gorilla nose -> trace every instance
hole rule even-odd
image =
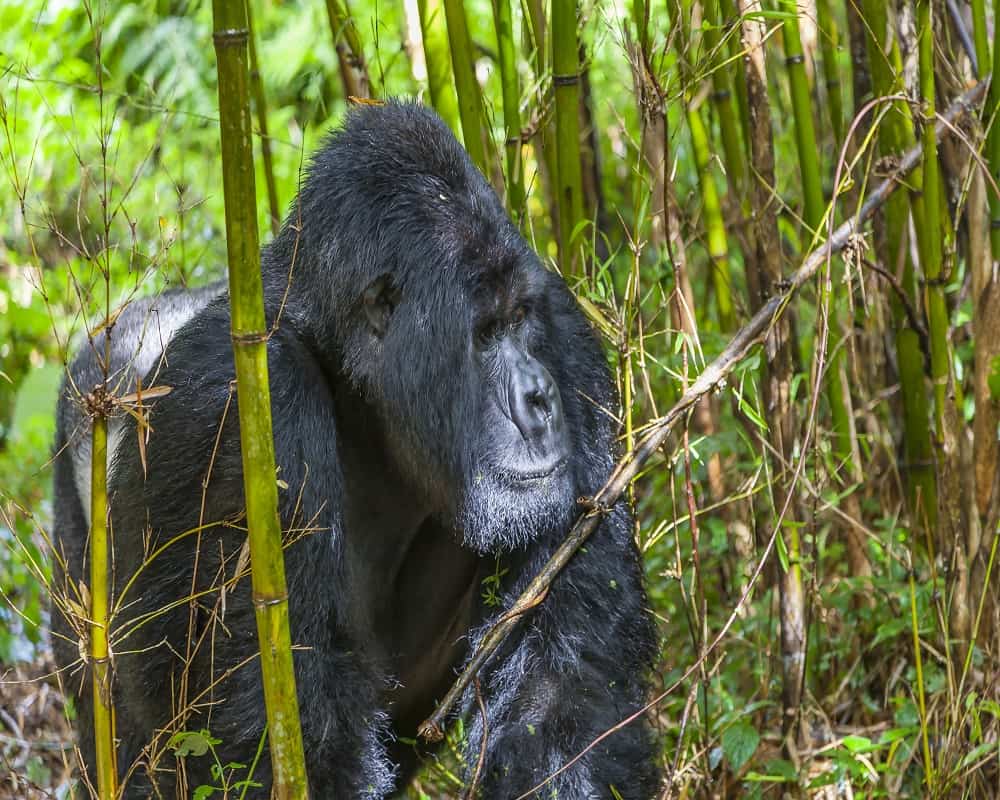
[[[537,442],[560,428],[562,424],[562,408],[559,393],[554,381],[543,365],[531,358],[527,364],[523,364],[512,380],[510,406],[512,420],[525,440],[531,442]]]

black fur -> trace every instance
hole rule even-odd
[[[409,737],[445,691],[472,645],[542,566],[579,512],[574,499],[597,491],[613,467],[615,395],[600,346],[561,279],[543,268],[508,219],[494,193],[437,116],[415,104],[358,107],[318,152],[280,236],[262,253],[268,320],[278,322],[268,348],[282,522],[290,541],[285,553],[299,698],[311,792],[314,798],[386,797],[401,789],[414,765],[413,751],[394,738]],[[171,294],[131,305],[112,330],[112,382],[132,392],[136,373],[173,391],[152,403],[145,475],[132,417],[115,418],[110,483],[117,616],[114,621],[118,762],[123,773],[137,759],[125,796],[174,795],[179,768],[189,789],[210,781],[208,756],[179,760],[161,749],[173,728],[212,730],[222,761],[252,762],[265,724],[258,666],[251,657],[258,645],[247,574],[235,579],[244,536],[242,476],[227,299],[223,286],[192,294]],[[529,789],[641,705],[655,646],[628,509],[620,503],[481,675],[486,737],[480,797],[508,800]],[[651,798],[657,783],[652,732],[642,719],[610,737],[545,787],[541,796],[567,798]],[[86,581],[88,423],[68,388],[60,403],[55,477],[57,538],[73,582]],[[473,696],[466,703],[469,775],[480,753],[484,724]],[[89,347],[70,367],[75,386],[88,392],[101,376]],[[81,750],[91,764],[90,686],[70,678],[79,688]],[[58,656],[69,665],[79,652],[64,621]],[[499,572],[501,603],[487,603],[485,579]],[[187,715],[176,719],[188,652]],[[253,776],[267,787],[271,774],[266,753]],[[193,612],[185,598],[193,585],[200,594]],[[147,744],[161,731],[154,765]]]

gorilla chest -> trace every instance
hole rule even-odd
[[[433,703],[445,693],[466,651],[468,630],[473,623],[477,594],[479,557],[454,543],[454,535],[429,518],[403,527],[402,520],[355,530],[355,542],[348,548],[351,555],[350,572],[360,603],[354,616],[360,638],[373,644],[372,655],[392,676],[385,696],[398,734],[413,736],[419,723],[432,709]]]

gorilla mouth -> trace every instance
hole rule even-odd
[[[550,476],[561,470],[567,464],[567,459],[564,457],[541,469],[530,471],[509,471],[505,473],[505,477],[515,483],[526,483],[534,481],[541,480]]]

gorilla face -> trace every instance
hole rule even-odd
[[[357,445],[385,456],[421,500],[470,547],[483,552],[523,545],[547,526],[567,524],[574,508],[576,459],[569,457],[570,442],[577,442],[585,401],[571,388],[580,385],[580,371],[601,355],[569,359],[584,365],[568,369],[566,348],[588,347],[576,332],[578,313],[562,280],[546,271],[508,217],[495,192],[440,120],[413,105],[365,109],[363,124],[348,124],[313,162],[298,200],[301,248],[285,242],[285,259],[305,254],[292,285],[313,291],[300,302],[319,308],[312,316],[318,351],[331,355],[331,369],[347,377],[351,394],[366,404],[345,428],[360,420],[378,427],[379,441]],[[319,286],[330,286],[329,296],[315,291]]]
[[[569,524],[573,507],[574,489],[569,462],[571,434],[559,385],[539,356],[548,333],[542,267],[531,254],[485,264],[472,262],[461,265],[467,278],[443,309],[431,305],[432,298],[420,290],[430,279],[405,282],[397,276],[382,275],[365,290],[362,305],[372,344],[369,363],[382,362],[376,382],[384,388],[376,400],[379,415],[390,431],[387,443],[402,473],[429,494],[464,544],[480,552],[508,549],[530,542],[541,529]],[[517,249],[526,246],[515,233]]]
[[[570,432],[560,389],[550,372],[537,355],[539,342],[545,327],[529,302],[514,303],[511,313],[487,316],[474,329],[472,343],[480,391],[478,435],[471,440],[468,451],[459,527],[466,544],[480,551],[511,548],[529,542],[542,528],[567,525],[573,505],[574,489],[568,464],[570,453]]]

